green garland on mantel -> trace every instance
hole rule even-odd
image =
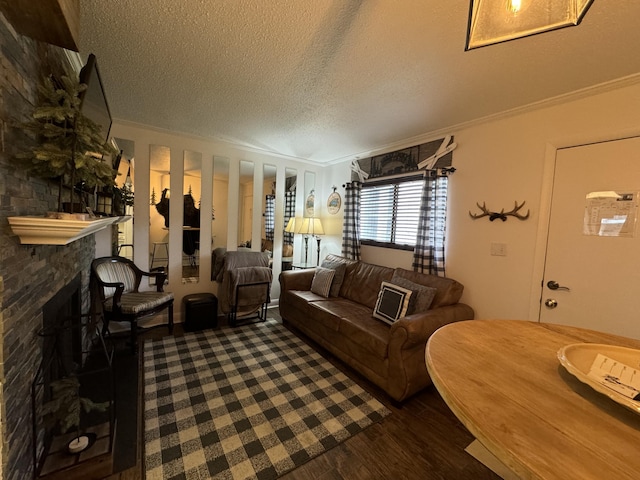
[[[34,109],[31,120],[19,126],[34,133],[36,138],[36,144],[31,150],[17,154],[16,158],[28,161],[29,173],[44,178],[60,180],[60,191],[57,210],[62,211],[62,185],[71,186],[70,201],[73,207],[74,186],[81,183],[89,187],[113,186],[117,171],[112,168],[111,158],[115,158],[118,153],[110,143],[105,141],[99,125],[85,115],[80,108],[81,101],[80,94],[87,88],[87,84],[81,84],[78,80],[62,75],[59,86],[52,77],[48,77],[39,88],[42,103]]]

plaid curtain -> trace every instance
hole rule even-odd
[[[275,195],[266,195],[265,210],[265,236],[267,240],[274,241],[275,207]]]
[[[359,182],[356,181],[346,184],[344,207],[343,240],[342,245],[342,254],[344,257],[356,260],[360,260],[360,238],[359,227],[360,205],[360,196],[363,185]]]
[[[295,189],[292,191],[285,191],[284,226],[286,227],[290,218],[295,216],[295,209],[296,191]],[[284,232],[283,239],[283,244],[293,244],[294,238],[294,232]]]
[[[446,176],[426,177],[423,190],[421,204],[421,212],[418,227],[417,238],[412,267],[416,271],[445,277],[445,269],[444,246],[448,180]]]

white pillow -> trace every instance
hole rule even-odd
[[[373,316],[391,325],[406,314],[412,293],[411,290],[398,286],[388,282],[382,282],[377,301],[374,309]]]
[[[328,297],[329,295],[333,279],[335,275],[336,271],[334,270],[321,267],[317,267],[313,278],[311,288],[311,292],[324,297]]]

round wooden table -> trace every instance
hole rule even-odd
[[[434,333],[427,344],[426,355],[427,368],[436,387],[453,412],[482,444],[517,475],[525,479],[640,479],[640,416],[587,386],[568,373],[558,361],[557,352],[563,346],[576,343],[596,343],[617,345],[640,349],[640,341],[583,329],[524,321],[498,320],[471,320],[446,325]]]

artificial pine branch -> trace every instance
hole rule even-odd
[[[80,384],[77,376],[70,376],[51,382],[52,398],[49,402],[45,403],[42,410],[45,420],[50,427],[57,425],[60,427],[60,433],[64,434],[73,428],[79,430],[81,410],[87,413],[94,411],[104,412],[109,406],[109,402],[96,403],[87,398],[80,397],[79,392]]]
[[[28,161],[31,174],[45,178],[63,178],[70,182],[71,190],[71,203],[73,203],[73,186],[80,181],[89,187],[113,186],[117,173],[112,167],[110,157],[115,157],[117,152],[109,142],[105,142],[99,126],[80,111],[80,94],[87,86],[67,76],[61,78],[62,87],[57,89],[52,78],[48,78],[39,88],[42,103],[33,111],[31,120],[20,125],[35,134],[38,144],[28,151],[20,153],[15,157]],[[102,156],[108,156],[104,161]]]

